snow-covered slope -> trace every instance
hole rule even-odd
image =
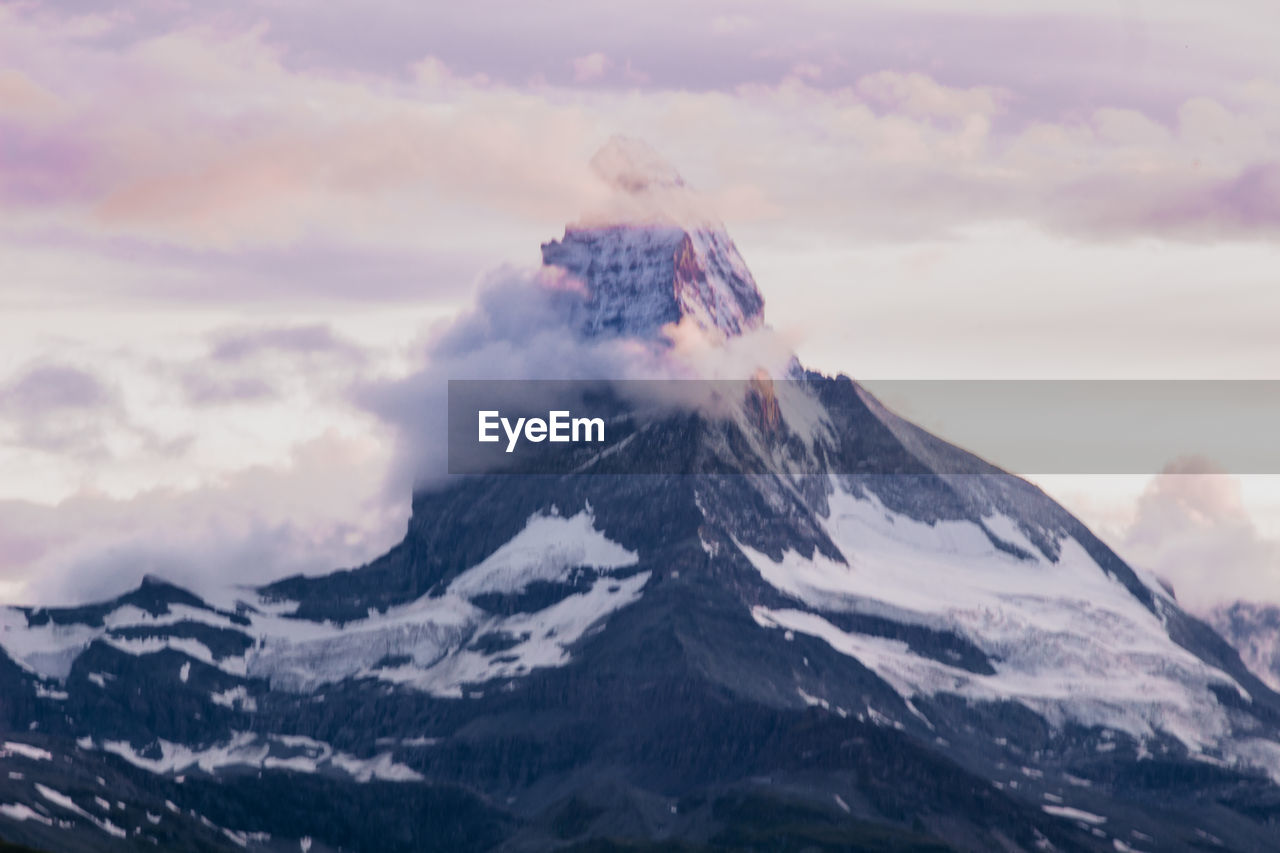
[[[273,689],[304,692],[352,677],[374,677],[444,696],[460,696],[463,687],[569,662],[568,650],[590,626],[638,598],[649,573],[629,571],[638,557],[594,529],[590,507],[565,518],[554,509],[531,516],[522,530],[479,563],[458,575],[443,592],[337,624],[292,617],[296,602],[249,590],[227,590],[232,609],[220,610],[152,578],[142,586],[154,595],[146,610],[126,597],[102,606],[55,612],[0,608],[0,649],[38,678],[47,695],[56,695],[78,658],[95,642],[135,658],[170,650],[246,683],[264,678]],[[535,585],[566,587],[567,594],[555,601],[520,603],[508,613],[493,613],[472,602],[524,596]],[[253,702],[243,685],[210,692],[214,703]],[[172,676],[185,684],[190,678],[190,662],[175,667]],[[104,684],[116,675],[90,671],[89,681]],[[169,760],[153,766],[176,766]]]
[[[908,699],[946,694],[982,701],[1014,700],[1059,728],[1068,722],[1123,732],[1140,741],[1171,734],[1192,754],[1220,760],[1255,760],[1254,748],[1234,743],[1231,715],[1210,687],[1230,689],[1247,702],[1250,694],[1231,676],[1172,641],[1160,613],[1173,604],[1166,597],[1152,610],[1101,568],[1074,538],[1063,541],[1055,560],[1045,556],[1019,531],[1017,522],[1000,513],[984,519],[986,530],[969,521],[941,521],[931,525],[888,510],[873,494],[856,498],[840,488],[834,489],[824,527],[845,558],[844,563],[815,552],[809,559],[788,549],[779,562],[744,545],[742,549],[767,582],[805,606],[753,609],[761,625],[813,635],[868,666]],[[916,653],[903,641],[843,630],[826,617],[857,612],[951,632],[971,642],[990,662],[989,671]],[[1264,755],[1266,771],[1280,782],[1280,750]],[[1026,558],[995,548],[988,531],[1032,556]]]

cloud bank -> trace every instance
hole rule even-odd
[[[1240,478],[1218,472],[1202,460],[1185,459],[1171,464],[1163,474],[1153,478],[1138,500],[1134,517],[1117,542],[1126,558],[1170,581],[1180,601],[1197,613],[1206,613],[1218,606],[1241,600],[1280,603],[1280,541],[1263,533],[1247,510]]]
[[[1105,2],[1038,4],[1034,12],[993,0],[946,12],[930,1],[852,6],[805,0],[773,8],[715,2],[594,4],[565,0],[532,6],[406,4],[371,16],[362,4],[129,4],[108,14],[80,2],[0,6],[0,414],[0,595],[108,552],[132,554],[101,577],[135,578],[145,563],[145,519],[159,512],[154,552],[176,567],[181,553],[227,576],[253,578],[373,556],[345,541],[382,542],[382,521],[331,536],[345,518],[379,519],[391,493],[431,467],[404,439],[429,423],[437,378],[491,373],[494,363],[537,377],[592,344],[529,333],[520,325],[562,299],[532,272],[485,273],[499,263],[532,264],[538,243],[579,214],[607,207],[608,190],[587,165],[592,151],[618,131],[654,141],[728,220],[791,347],[818,366],[870,378],[975,376],[1236,375],[1275,363],[1275,239],[1280,222],[1280,101],[1273,4],[1244,5],[1236,15],[1178,1],[1135,13]],[[313,507],[302,498],[323,476],[322,442],[350,460],[347,503]],[[283,484],[273,498],[294,520],[254,503],[255,477]],[[418,330],[474,304],[476,308],[427,346]],[[674,329],[672,347],[711,358],[697,335]],[[603,370],[624,352],[585,352]],[[188,507],[189,524],[162,512],[170,504]]]

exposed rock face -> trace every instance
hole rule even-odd
[[[656,338],[665,325],[688,319],[704,330],[713,330],[724,336],[738,335],[760,326],[763,321],[763,300],[754,281],[729,237],[721,231],[705,230],[688,231],[678,226],[649,225],[641,226],[614,225],[595,228],[567,228],[563,239],[542,245],[542,258],[545,265],[561,267],[585,284],[587,296],[579,326],[586,334]]]

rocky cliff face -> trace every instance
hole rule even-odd
[[[759,327],[763,321],[763,299],[731,239],[722,230],[688,229],[675,225],[611,226],[567,229],[562,239],[542,245],[543,263],[563,269],[584,284],[587,298],[578,325],[587,335],[610,335],[651,339],[658,336],[664,326],[687,319],[702,329],[730,337]]]

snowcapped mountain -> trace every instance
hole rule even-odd
[[[0,611],[1,837],[46,849],[70,849],[551,850],[1274,850],[1280,807],[1280,697],[1249,672],[1229,645],[1034,486],[989,466],[892,414],[853,380],[796,369],[786,382],[759,381],[719,414],[685,411],[628,420],[628,441],[586,458],[575,475],[457,477],[417,492],[404,541],[366,566],[203,598],[155,578],[113,601],[73,608],[11,608]],[[575,226],[544,248],[544,261],[580,282],[585,298],[569,306],[583,335],[658,340],[668,324],[686,322],[719,339],[761,327],[762,299],[731,241],[717,225],[673,217]],[[597,160],[629,196],[688,191],[674,171],[634,143],[614,142]],[[679,459],[690,473],[641,475],[655,459]]]

